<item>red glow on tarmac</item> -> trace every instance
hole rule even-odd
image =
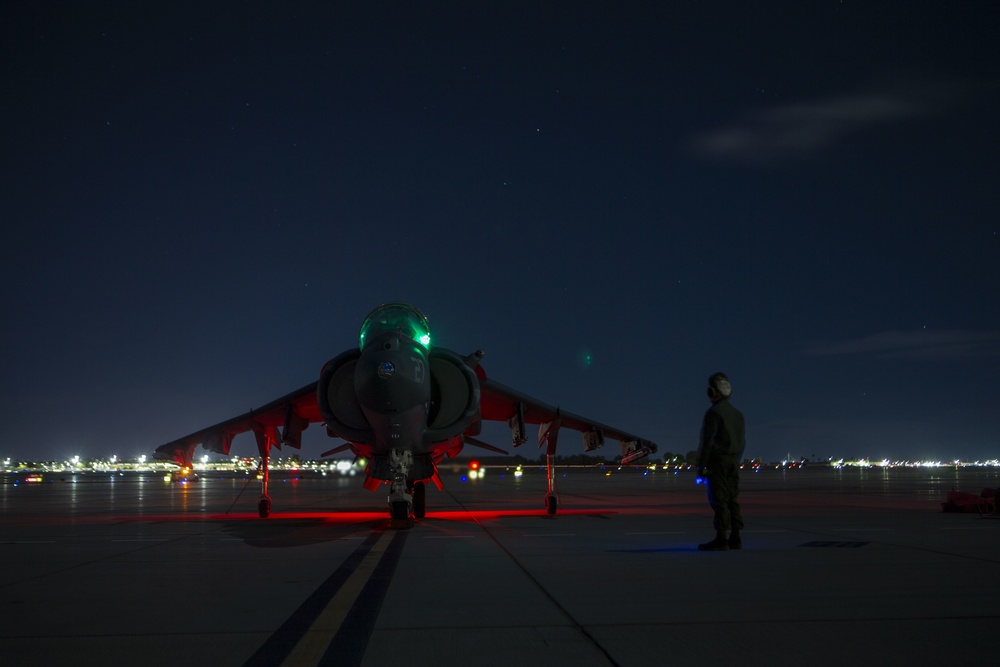
[[[184,511],[172,513],[97,514],[69,514],[54,516],[39,516],[31,515],[1,518],[0,525],[41,525],[133,523],[214,523],[251,521],[256,522],[310,521],[331,525],[347,525],[382,521],[389,522],[388,512],[380,511],[276,511],[265,519],[261,519],[256,512],[241,512],[212,514]],[[616,507],[560,508],[557,516],[548,515],[544,508],[530,509],[517,508],[477,509],[439,511],[428,511],[424,519],[416,519],[416,523],[438,521],[464,523],[480,523],[512,518],[536,518],[548,521],[558,521],[560,517],[589,516],[639,515],[654,516],[685,514],[702,511],[700,506],[694,510],[687,505],[671,507],[667,506],[657,508],[620,506]]]
[[[425,519],[438,519],[448,521],[464,522],[479,521],[490,521],[504,518],[521,517],[533,517],[556,518],[547,514],[544,508],[539,509],[521,509],[471,510],[428,512]],[[589,509],[569,510],[560,510],[558,516],[585,516],[619,514],[619,510]]]

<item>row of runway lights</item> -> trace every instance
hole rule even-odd
[[[886,460],[875,462],[866,459],[854,461],[834,460],[827,464],[815,464],[808,467],[831,467],[836,469],[851,468],[880,468],[913,467],[933,468],[940,467],[1000,467],[1000,460],[970,463],[964,463],[957,461],[949,463],[937,462],[893,462]],[[346,460],[341,460],[329,466],[329,470],[321,470],[316,468],[304,467],[325,477],[330,472],[335,472],[343,476],[353,476],[357,475],[358,466]],[[182,468],[162,476],[164,483],[180,482],[185,484],[193,479],[197,479],[197,473],[190,468]],[[651,464],[643,468],[639,466],[628,466],[632,469],[641,468],[644,476],[659,469],[676,475],[683,471],[694,470],[693,466],[688,465],[674,466],[663,464]],[[471,461],[468,467],[468,471],[461,476],[461,482],[485,478],[487,469],[476,461]],[[782,462],[778,464],[770,464],[766,468],[793,470],[807,467],[804,462]],[[45,481],[41,473],[29,473],[23,479],[24,483],[35,484]],[[755,472],[761,472],[762,468],[760,462],[752,462],[740,467]],[[517,465],[513,472],[514,479],[520,479],[524,473],[524,465]],[[612,476],[613,469],[622,471],[622,466],[608,465],[604,476]],[[578,466],[557,466],[561,468],[572,467],[591,469],[604,466],[582,465]],[[125,475],[121,472],[109,476],[111,480]],[[703,478],[697,477],[695,483],[702,484]],[[256,479],[262,479],[262,475],[256,471]],[[12,484],[17,485],[20,480],[15,478]],[[298,472],[297,468],[292,468],[290,472]],[[545,468],[541,465],[528,467]],[[364,461],[360,461],[362,470],[364,466]],[[501,473],[500,477],[505,478],[505,474]]]

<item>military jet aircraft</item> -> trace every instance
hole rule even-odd
[[[484,354],[481,349],[466,356],[432,345],[427,319],[418,309],[403,303],[385,303],[371,312],[361,327],[359,345],[342,353],[323,365],[319,379],[264,406],[160,446],[153,453],[157,459],[190,466],[195,447],[200,443],[207,450],[228,456],[234,435],[253,431],[261,458],[262,492],[258,503],[259,517],[268,517],[272,506],[268,491],[268,464],[271,447],[300,447],[302,432],[312,423],[323,422],[329,436],[346,440],[346,444],[325,452],[324,456],[348,450],[368,461],[364,488],[374,491],[388,484],[390,516],[395,524],[426,515],[425,483],[430,480],[440,491],[443,487],[436,465],[446,457],[455,457],[467,444],[501,453],[509,453],[477,439],[484,420],[505,421],[510,427],[515,448],[526,442],[526,424],[539,424],[538,446],[546,446],[548,482],[545,504],[548,515],[558,512],[553,460],[560,430],[566,428],[582,432],[584,451],[598,449],[607,437],[619,440],[623,464],[639,460],[656,451],[656,444],[628,433],[561,410],[487,378],[480,362]]]

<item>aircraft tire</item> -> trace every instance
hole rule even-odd
[[[408,519],[409,511],[408,503],[404,501],[391,502],[390,509],[390,515],[392,520],[400,520],[404,521]]]
[[[555,515],[557,512],[557,507],[558,503],[556,495],[547,495],[545,498],[546,511],[548,515]]]
[[[420,481],[414,483],[412,493],[413,513],[416,518],[424,518],[426,513],[426,487],[424,482]]]
[[[270,498],[263,497],[259,499],[258,506],[258,512],[260,518],[266,518],[269,516],[271,508],[271,502]]]

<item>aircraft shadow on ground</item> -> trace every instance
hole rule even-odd
[[[318,517],[314,519],[302,518],[279,520],[269,519],[245,520],[247,519],[221,520],[223,533],[244,541],[247,545],[260,548],[285,548],[298,547],[335,541],[357,535],[367,535],[373,531],[384,529],[388,526],[388,519],[384,518],[355,521],[331,520],[325,517]]]

